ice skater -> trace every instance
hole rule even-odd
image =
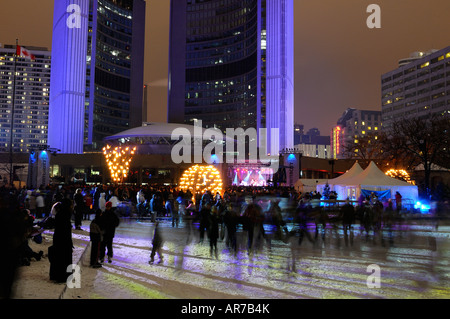
[[[112,262],[113,252],[113,240],[115,236],[115,230],[120,225],[120,221],[116,214],[112,211],[112,203],[107,201],[106,206],[106,210],[101,214],[99,222],[103,228],[103,237],[100,248],[100,255],[99,253],[100,262],[103,263],[105,255],[107,248],[107,254],[109,264]]]
[[[209,235],[208,235],[210,242],[210,256],[213,257],[213,254],[217,260],[218,259],[217,240],[218,242],[219,234],[219,221],[218,210],[216,206],[213,206],[211,210],[209,224]]]
[[[152,243],[152,250],[151,252],[149,264],[153,264],[156,253],[158,254],[159,259],[158,263],[160,263],[163,259],[162,253],[161,252],[163,244],[163,238],[160,231],[159,225],[159,221],[155,221],[154,233]]]

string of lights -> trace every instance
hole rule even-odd
[[[136,147],[122,147],[118,146],[113,148],[111,145],[108,145],[103,148],[103,153],[105,157],[111,177],[114,182],[123,182],[123,180],[127,178],[130,167],[130,164],[134,155],[136,151]]]
[[[410,178],[410,176],[406,170],[402,169],[391,169],[387,171],[386,170],[385,174],[390,177],[405,181],[413,185],[415,185],[414,180],[413,182]]]
[[[195,200],[195,194],[201,194],[208,190],[213,194],[220,193],[222,196],[223,188],[223,184],[222,179],[218,170],[214,166],[210,165],[208,166],[194,165],[185,171],[180,179],[180,188],[185,192],[189,190],[193,195],[193,200]]]

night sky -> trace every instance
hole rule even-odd
[[[315,127],[319,128],[323,135],[329,135],[332,127],[345,110],[349,107],[372,110],[381,110],[380,75],[396,68],[398,60],[407,57],[413,52],[444,48],[450,45],[450,0],[294,0],[295,4],[295,122],[305,125],[305,130]],[[169,0],[147,0],[145,80],[152,88],[149,92],[149,121],[166,122],[167,87],[166,89],[168,57]],[[22,45],[51,47],[53,8],[53,0],[16,0],[3,3],[0,24],[0,44],[14,44],[17,37]],[[381,8],[381,29],[369,29],[366,24],[366,20],[369,15],[366,11],[369,4],[378,4]]]

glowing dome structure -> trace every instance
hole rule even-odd
[[[223,189],[223,183],[221,178],[220,173],[213,165],[206,166],[200,165],[194,165],[185,171],[180,179],[180,188],[187,193],[188,189],[194,196],[199,193],[201,194],[208,190],[213,194],[215,194],[218,192],[222,195]]]

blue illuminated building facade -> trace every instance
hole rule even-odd
[[[133,127],[142,126],[142,114],[145,18],[145,0],[84,0],[68,1],[55,1],[52,51],[58,53],[53,56],[52,70],[48,144],[53,148],[60,149],[62,153],[71,153],[78,154],[88,151],[98,151],[102,149],[104,138]],[[71,17],[67,10],[70,4],[77,4],[81,9],[81,26],[69,28],[66,22]]]
[[[284,148],[293,148],[294,93],[293,89],[293,0],[171,0],[171,13],[169,63],[168,122],[193,124],[201,119],[204,128],[216,127],[225,132],[227,128],[268,128],[268,149],[273,154]],[[270,128],[279,128],[279,134],[270,135]]]

